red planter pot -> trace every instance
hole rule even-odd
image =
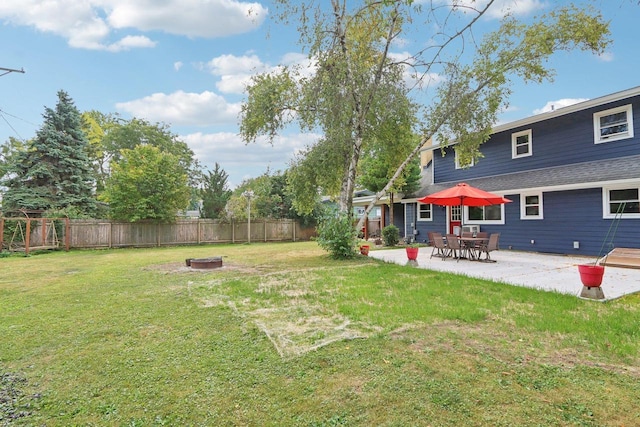
[[[601,286],[602,281],[604,272],[604,267],[597,265],[578,265],[579,272],[581,280],[584,286],[591,287],[597,287]]]
[[[419,248],[407,247],[406,250],[407,256],[409,260],[417,260],[417,259]]]
[[[370,247],[369,245],[364,245],[360,246],[360,253],[363,255],[368,256],[369,251]]]

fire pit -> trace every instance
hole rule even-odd
[[[190,259],[192,258],[186,260],[186,264],[193,269],[213,269],[222,267],[222,257],[212,257],[208,258],[196,258]]]

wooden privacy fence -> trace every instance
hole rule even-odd
[[[212,243],[275,242],[280,241],[292,241],[309,240],[315,233],[315,228],[309,227],[303,227],[294,220],[284,219],[276,220],[264,219],[253,219],[249,222],[245,221],[224,221],[204,219],[178,220],[174,223],[162,224],[139,222],[135,223],[119,222],[104,220],[70,220],[69,233],[70,247],[77,248],[147,247],[154,246]]]

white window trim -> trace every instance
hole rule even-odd
[[[623,106],[599,112],[593,114],[594,134],[594,143],[597,144],[632,138],[634,137],[632,104],[628,104]],[[616,135],[609,138],[601,138],[600,131],[600,117],[618,113],[626,110],[627,120],[627,132]]]
[[[512,134],[512,159],[527,157],[532,155],[532,131],[533,130],[529,129],[524,131],[518,132]],[[517,138],[524,135],[528,135],[528,144],[527,142],[528,149],[527,153],[521,154],[517,154]]]
[[[434,214],[433,216],[434,211],[433,208],[433,204],[428,204],[418,203],[417,206],[417,221],[420,222],[432,222]],[[430,206],[430,211],[431,213],[430,218],[422,218],[420,215],[420,207],[422,206]]]
[[[603,215],[603,219],[614,219],[616,215],[609,212],[610,201],[609,198],[611,190],[619,190],[635,188],[639,189],[639,197],[640,195],[640,183],[633,184],[612,186],[602,187]],[[640,218],[640,213],[623,213],[620,217],[621,219]]]
[[[522,193],[520,196],[520,220],[540,220],[544,219],[543,212],[543,192],[530,192],[528,193]],[[538,204],[539,208],[539,215],[526,215],[526,196],[538,196],[539,202]]]
[[[469,219],[469,207],[464,205],[463,214],[464,220],[463,225],[505,225],[505,219],[504,204],[500,204],[501,214],[501,220],[473,220]]]

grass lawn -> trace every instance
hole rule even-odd
[[[504,426],[640,426],[640,294],[604,303],[382,262],[361,256],[351,261],[333,261],[314,242],[61,252],[0,259],[0,425],[72,426]],[[224,269],[188,272],[184,258],[223,256]]]

